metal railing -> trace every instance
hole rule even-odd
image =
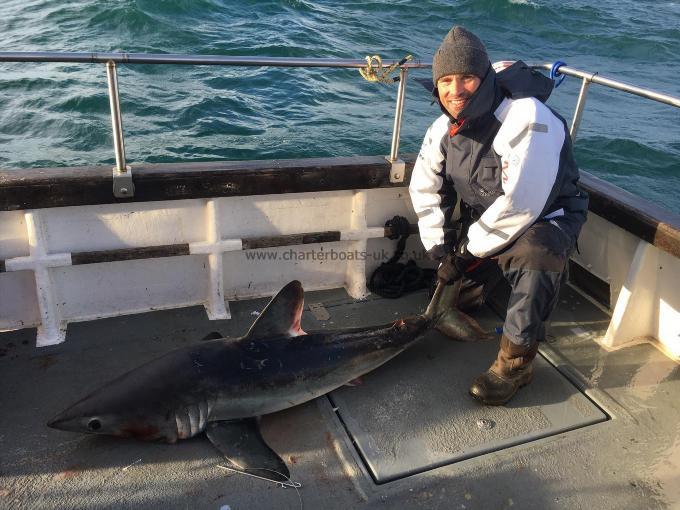
[[[643,88],[601,76],[597,72],[590,73],[563,65],[557,68],[559,74],[581,78],[582,82],[574,114],[570,131],[572,141],[575,140],[578,129],[580,125],[588,91],[591,83],[599,84],[613,89],[622,91],[645,98],[680,108],[680,98],[657,92],[650,89]],[[537,69],[552,70],[552,64],[546,63],[530,63],[531,67]]]
[[[361,59],[263,57],[166,54],[105,53],[22,52],[0,52],[0,62],[100,63],[106,64],[116,165],[113,169],[114,193],[115,197],[128,198],[134,195],[131,168],[126,165],[116,66],[118,64],[200,65],[278,67],[306,67],[358,69],[366,66],[366,61]],[[563,65],[558,68],[558,73],[581,78],[582,82],[570,131],[571,136],[574,141],[580,125],[589,87],[594,83],[680,108],[680,99],[672,96],[607,78],[596,73],[590,73]],[[412,60],[400,65],[400,76],[397,94],[390,155],[386,158],[392,165],[390,176],[391,182],[403,182],[405,166],[398,156],[405,92],[409,69],[431,69],[431,61]],[[531,68],[551,70],[552,63],[530,63]],[[389,66],[398,62],[397,60],[386,61],[382,64]]]
[[[132,169],[126,164],[125,155],[125,148],[122,124],[122,116],[120,110],[116,64],[112,61],[106,62],[109,97],[110,103],[114,149],[116,160],[116,165],[113,170],[113,192],[115,197],[125,198],[134,196],[134,185],[132,179]]]

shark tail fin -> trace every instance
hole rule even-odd
[[[468,342],[473,341],[489,341],[495,339],[494,335],[487,332],[480,326],[476,320],[457,308],[461,288],[462,278],[450,285],[446,285],[440,282],[437,287],[424,315],[431,320],[434,328],[450,338],[455,340]]]
[[[251,327],[246,336],[253,339],[261,339],[285,336],[291,337],[305,334],[300,325],[304,301],[304,293],[300,281],[294,280],[287,284],[271,300]]]
[[[431,319],[436,324],[449,309],[457,305],[461,287],[462,280],[459,280],[448,286],[441,281],[439,281],[429,304],[424,314],[424,316]]]

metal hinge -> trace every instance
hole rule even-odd
[[[132,177],[132,170],[130,166],[125,166],[125,170],[121,171],[114,167],[113,170],[113,193],[116,198],[130,198],[134,196],[135,189]]]
[[[391,163],[390,176],[390,183],[400,183],[404,182],[405,167],[405,163],[402,159],[397,159],[393,161],[390,161],[390,158],[386,156],[387,161]]]

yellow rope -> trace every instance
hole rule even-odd
[[[392,72],[406,62],[412,59],[412,55],[408,55],[401,60],[385,68],[379,55],[366,56],[367,65],[364,67],[359,69],[361,76],[366,80],[371,82],[392,83],[398,81],[398,77],[394,78],[388,77]]]

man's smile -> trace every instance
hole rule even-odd
[[[481,83],[481,79],[477,76],[466,74],[455,74],[453,75],[447,75],[439,79],[437,85],[440,101],[449,114],[456,118],[458,117],[466,105]]]

